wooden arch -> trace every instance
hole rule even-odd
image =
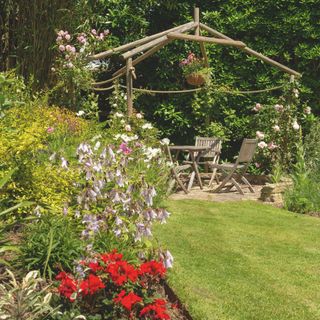
[[[236,47],[248,54],[254,56],[267,63],[291,75],[291,81],[296,77],[301,77],[300,73],[268,57],[249,48],[243,42],[234,40],[216,30],[211,28],[200,22],[200,13],[199,8],[195,7],[194,10],[194,19],[193,21],[135,41],[94,55],[90,56],[90,60],[102,59],[118,53],[124,52],[121,55],[126,62],[125,66],[121,68],[113,74],[113,78],[102,82],[96,83],[93,85],[98,85],[110,82],[126,74],[127,102],[127,108],[128,116],[131,116],[133,111],[133,78],[136,78],[134,66],[153,54],[172,41],[178,39],[188,41],[195,41],[199,42],[202,55],[206,65],[208,66],[208,60],[204,43],[212,43]],[[201,36],[201,29],[206,31],[214,37],[207,37]],[[184,33],[194,29],[195,35],[186,34]],[[133,60],[134,56],[141,53],[141,55]]]

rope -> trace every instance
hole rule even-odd
[[[124,74],[120,74],[114,77],[103,81],[97,82],[93,82],[92,84],[93,86],[105,84],[113,81],[117,79],[123,75]]]
[[[202,87],[193,89],[177,90],[157,90],[138,88],[132,88],[134,91],[148,93],[152,94],[153,93],[158,94],[156,93],[163,94],[175,94],[186,93],[197,92],[205,89],[205,87]],[[276,90],[280,89],[284,87],[284,85],[263,89],[255,90],[240,91],[242,90],[233,90],[221,89],[215,90],[223,93],[232,94],[253,94],[267,92]],[[112,86],[104,88],[93,88],[93,90],[98,91],[105,91],[113,89],[116,85],[112,85]],[[119,86],[126,89],[126,86],[122,85]]]

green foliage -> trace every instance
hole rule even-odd
[[[79,226],[74,220],[67,216],[61,215],[55,215],[51,213],[44,213],[36,223],[28,224],[23,231],[23,241],[20,248],[21,254],[20,254],[18,263],[20,263],[22,268],[29,270],[38,269],[44,277],[48,277],[51,279],[54,274],[62,268],[66,270],[72,270],[74,261],[80,257],[83,249],[83,244],[80,239],[80,235]]]
[[[295,163],[291,177],[293,181],[293,187],[285,193],[285,206],[288,210],[300,213],[318,213],[320,210],[320,186],[314,175],[308,169],[306,165],[305,159],[304,148],[301,141],[297,145],[297,162]]]
[[[15,320],[41,320],[48,319],[49,316],[54,316],[58,310],[51,307],[50,304],[52,293],[48,292],[48,288],[40,277],[38,271],[31,271],[23,278],[21,282],[17,281],[14,275],[11,271],[7,270],[10,281],[0,284],[0,319]]]
[[[311,126],[309,134],[305,137],[304,143],[305,153],[305,157],[306,165],[316,179],[319,180],[320,176],[319,174],[320,170],[320,147],[319,143],[320,129],[320,124],[319,120],[316,120]]]

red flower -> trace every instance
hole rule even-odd
[[[129,311],[131,311],[133,305],[137,303],[142,301],[142,298],[131,292],[127,295],[125,295],[126,293],[123,289],[118,295],[117,297],[112,300],[117,303],[121,303],[123,307]]]
[[[152,276],[158,276],[162,277],[165,275],[166,271],[165,267],[164,267],[163,263],[159,262],[153,260],[153,261],[146,262],[141,265],[140,268],[140,272],[139,272],[141,275],[146,274],[148,274]]]
[[[71,297],[77,290],[77,282],[73,279],[66,273],[64,272],[60,272],[56,277],[57,280],[61,280],[61,282],[58,288],[59,294],[67,298],[68,298],[72,303],[75,299]]]
[[[162,299],[156,299],[153,303],[153,304],[148,305],[141,310],[140,312],[140,316],[143,317],[148,317],[148,319],[169,320],[171,319],[169,315],[166,312],[166,301]]]
[[[103,267],[100,266],[98,262],[90,262],[89,261],[88,266],[93,272],[96,272],[100,270],[103,270]]]
[[[110,253],[101,254],[101,259],[105,264],[109,264],[110,262],[114,262],[122,260],[123,256],[122,254],[117,253],[117,250],[115,249]]]
[[[84,280],[80,283],[80,288],[81,290],[83,295],[88,295],[88,294],[92,295],[97,291],[105,288],[105,286],[99,277],[95,275],[91,274],[89,274],[88,278]]]
[[[129,264],[125,261],[115,261],[117,262],[108,265],[107,267],[107,271],[110,275],[112,280],[116,284],[120,286],[121,285],[129,280],[133,282],[135,282],[136,281],[138,276],[138,272],[133,266]]]

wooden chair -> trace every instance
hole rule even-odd
[[[201,161],[197,162],[200,164],[204,164],[205,168],[205,172],[209,172],[209,168],[213,166],[210,165],[218,164],[219,162],[221,152],[222,144],[222,140],[218,138],[214,137],[198,137],[197,135],[195,143],[196,146],[203,146],[210,147],[210,149],[205,153],[200,155],[200,157],[205,161]],[[214,168],[209,182],[209,187],[211,187],[213,183],[213,181],[217,178],[216,174],[217,170],[218,169]]]
[[[246,185],[252,193],[254,193],[254,189],[248,181],[244,176],[245,173],[249,165],[253,158],[257,145],[258,140],[254,139],[244,139],[242,143],[238,157],[235,163],[213,164],[209,166],[218,170],[222,170],[226,176],[220,184],[213,192],[219,192],[225,187],[231,190],[232,187],[235,186],[239,193],[244,194],[244,193],[240,185],[235,179],[235,175],[237,174],[240,176],[240,180]],[[226,186],[228,182],[230,182],[230,186]]]
[[[186,175],[186,171],[193,168],[191,164],[187,164],[179,165],[178,162],[173,160],[170,149],[168,145],[164,145],[164,150],[168,160],[172,163],[171,172],[171,179],[169,182],[169,186],[166,194],[170,194],[176,184],[178,184],[184,192],[186,194],[188,194],[188,190],[184,183],[186,183],[188,179],[183,179]]]

